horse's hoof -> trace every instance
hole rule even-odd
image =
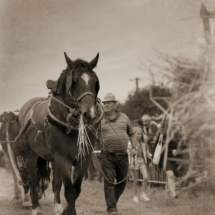
[[[63,208],[61,203],[59,204],[60,203],[56,203],[54,207],[54,215],[62,215],[63,211]]]
[[[17,192],[16,190],[13,198],[14,201],[21,201],[22,199],[21,191],[19,189]]]
[[[19,196],[14,196],[13,199],[14,202],[18,202],[22,201],[22,199],[21,195]]]
[[[46,178],[45,182],[40,181],[39,183],[38,192],[38,198],[39,200],[42,199],[43,194],[44,194],[46,189],[48,189],[50,181],[47,179]]]
[[[38,200],[42,199],[43,192],[44,191],[40,190],[38,192]]]
[[[34,209],[32,209],[32,211],[31,215],[43,215],[42,211],[41,213],[41,209],[42,208],[38,207]]]
[[[27,208],[32,206],[31,200],[29,194],[27,194],[29,193],[25,194],[23,202],[23,207]]]
[[[29,201],[25,202],[27,201],[23,201],[23,205],[21,205],[25,208],[28,208],[32,206],[32,204],[30,200]]]
[[[66,215],[70,214],[73,215],[77,215],[76,212],[74,205],[73,207],[70,206],[69,208],[68,204],[65,209],[63,211],[62,215]]]

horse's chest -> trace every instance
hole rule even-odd
[[[77,152],[78,148],[77,144],[78,138],[78,134],[74,133],[66,134],[66,132],[59,131],[55,130],[51,131],[50,131],[47,137],[47,140],[50,146],[53,150],[56,150],[62,153],[63,154],[74,154]]]

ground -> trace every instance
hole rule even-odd
[[[200,215],[204,214],[211,215],[215,215],[215,196],[213,187],[208,190],[208,185],[201,185],[205,187],[200,187],[198,192],[199,196],[197,199],[189,199],[187,193],[179,193],[179,199],[173,199],[161,188],[148,189],[148,194],[151,199],[151,202],[146,202],[134,203],[132,200],[132,193],[131,186],[129,183],[118,204],[119,214],[122,215],[182,215]],[[106,215],[104,196],[103,191],[103,184],[95,181],[91,182],[83,181],[81,194],[76,203],[77,215]],[[11,173],[3,168],[0,168],[0,215],[31,215],[31,209],[23,209],[20,202],[13,201],[13,182]],[[53,215],[53,195],[50,186],[42,200],[40,202],[44,215]],[[65,202],[62,191],[63,206],[65,206]]]

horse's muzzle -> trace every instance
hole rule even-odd
[[[89,112],[84,112],[83,115],[85,124],[86,123],[91,124],[96,117],[97,115],[95,111],[92,115],[92,112],[87,111]]]

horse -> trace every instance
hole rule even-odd
[[[2,124],[0,131],[1,139],[3,141],[8,141],[7,146],[6,144],[2,144],[2,146],[4,153],[6,157],[9,162],[10,168],[11,169],[14,182],[14,200],[18,201],[22,200],[21,192],[20,188],[20,184],[13,167],[13,159],[10,154],[11,146],[13,146],[13,142],[18,134],[19,134],[20,128],[18,121],[19,114],[17,111],[13,112],[9,111],[10,112],[5,112],[0,115],[0,121]],[[39,182],[38,189],[38,193],[39,199],[41,199],[44,192],[48,187],[48,186],[50,179],[50,172],[46,171],[47,173],[46,178],[42,173],[38,171],[38,178]],[[27,184],[21,184],[23,185],[24,193],[23,203],[23,207],[27,207],[31,206],[31,203],[29,193],[29,185]],[[44,164],[44,160],[41,158],[39,158],[37,164],[40,168],[41,169],[43,168]]]
[[[36,187],[38,183],[38,179],[36,176],[36,164],[38,157],[42,158],[53,163],[55,173],[53,177],[53,187],[55,203],[55,208],[62,208],[62,210],[55,211],[55,214],[72,215],[76,215],[75,203],[81,191],[81,185],[83,177],[89,165],[94,144],[96,140],[96,134],[100,128],[100,122],[103,117],[103,111],[100,103],[97,97],[99,90],[99,80],[96,74],[93,70],[97,65],[99,57],[99,52],[93,60],[89,62],[79,59],[73,61],[64,53],[67,65],[66,69],[61,72],[60,76],[57,81],[47,80],[46,85],[50,92],[48,98],[44,97],[33,98],[23,105],[20,110],[19,121],[21,128],[19,135],[16,137],[13,149],[14,155],[21,177],[23,172],[27,172],[29,181],[32,205],[32,215],[37,215],[42,214],[41,208],[38,199],[38,195]],[[58,201],[61,184],[61,180],[65,188],[64,194],[67,204],[64,210]],[[73,178],[71,178],[71,171],[73,168]]]
[[[18,120],[18,116],[12,112],[5,112],[0,115],[0,121],[1,125],[0,132],[0,142],[11,141],[11,140],[13,141],[18,134],[19,132]],[[12,169],[12,164],[10,159],[9,158],[9,154],[7,144],[2,144],[2,147],[4,155],[9,165],[10,170],[11,168],[14,184],[14,195],[13,199],[17,201],[21,200],[21,192],[19,182],[16,176],[13,167]],[[9,143],[7,143],[11,146],[13,144]],[[8,136],[9,134],[10,132],[10,137]]]

